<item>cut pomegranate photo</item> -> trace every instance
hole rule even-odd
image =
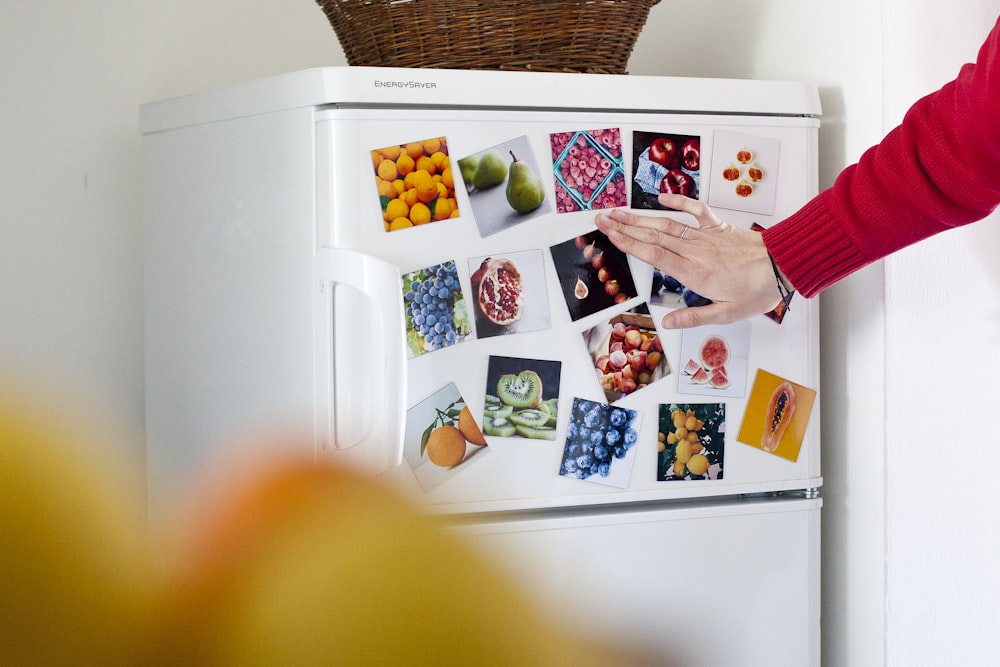
[[[493,256],[470,258],[469,265],[471,292],[469,300],[476,326],[477,337],[484,338],[506,334],[549,329],[551,325],[542,250],[527,250],[519,252],[500,254]]]

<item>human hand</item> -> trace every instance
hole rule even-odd
[[[690,226],[671,218],[642,216],[623,209],[615,209],[606,214],[597,214],[595,221],[598,227],[620,250],[652,265],[714,303],[706,306],[676,309],[663,316],[662,325],[666,329],[685,328],[710,324],[726,324],[768,312],[782,300],[772,265],[760,234],[752,230],[731,226],[719,219],[705,203],[681,195],[661,194],[657,200],[664,206],[689,213],[697,219],[698,227]]]

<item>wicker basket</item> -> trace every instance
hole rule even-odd
[[[633,47],[651,9],[658,0],[317,0],[330,22],[350,65],[463,69],[489,69],[578,72],[624,74]]]

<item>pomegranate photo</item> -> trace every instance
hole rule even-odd
[[[515,265],[507,259],[499,259],[487,258],[472,278],[473,287],[477,292],[477,302],[481,312],[489,321],[501,326],[510,324],[520,319],[523,299],[521,277]]]

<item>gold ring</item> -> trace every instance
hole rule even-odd
[[[687,225],[684,225],[681,233],[678,238],[680,239],[684,239],[687,231],[689,229]]]

